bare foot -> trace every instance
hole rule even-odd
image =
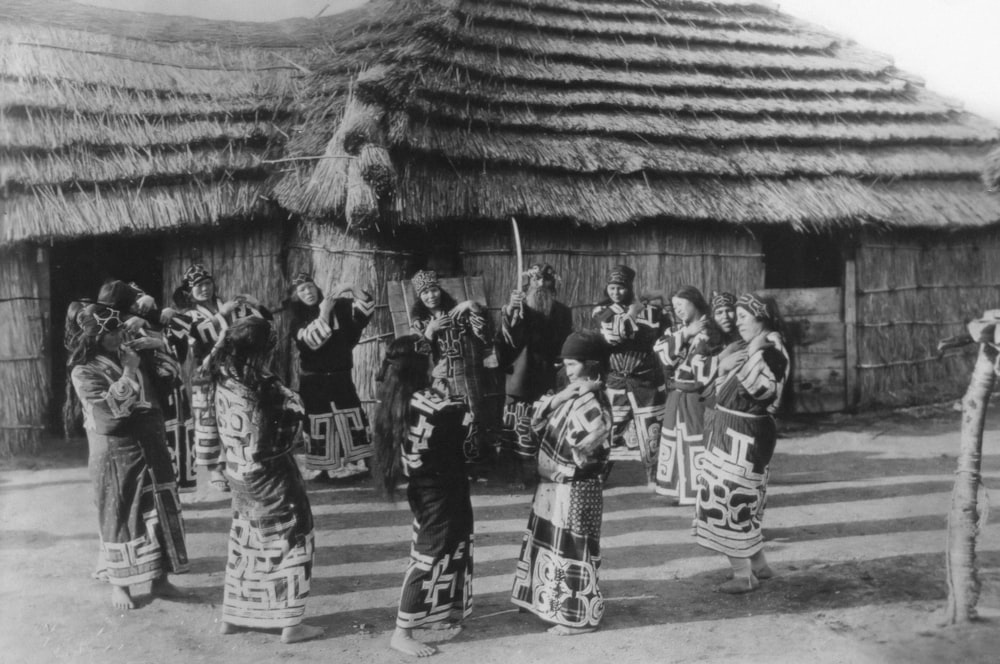
[[[454,630],[459,633],[463,628],[462,624],[456,621],[445,620],[421,626],[421,628],[434,631],[443,631]]]
[[[167,599],[179,599],[187,596],[186,592],[170,583],[166,576],[162,576],[152,581],[151,586],[151,593],[159,597]]]
[[[239,627],[228,622],[222,621],[220,624],[219,630],[220,634],[225,635],[229,635],[234,634],[240,631]]]
[[[308,625],[301,622],[300,624],[283,628],[281,636],[281,641],[287,644],[301,642],[315,638],[325,633],[322,627]]]
[[[122,586],[112,586],[111,593],[111,601],[113,606],[118,609],[127,610],[135,609],[135,604],[131,597],[128,587]]]
[[[227,479],[224,473],[220,470],[217,469],[210,471],[210,484],[218,490],[225,493],[230,492],[230,487]]]
[[[397,627],[392,636],[390,642],[390,647],[406,654],[418,657],[426,657],[436,653],[437,649],[433,646],[419,642],[412,638],[411,634],[411,630],[407,630]]]
[[[589,627],[575,628],[562,625],[556,625],[547,630],[548,633],[559,636],[572,636],[593,632],[598,628],[594,627]]]

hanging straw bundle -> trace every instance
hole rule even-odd
[[[369,144],[363,147],[358,156],[359,171],[365,182],[369,184],[378,199],[382,200],[395,193],[395,173],[389,153],[385,148]]]
[[[352,160],[348,168],[348,177],[346,197],[346,218],[348,227],[353,230],[366,230],[375,225],[379,219],[378,201],[375,192],[365,180],[358,160]]]
[[[360,102],[353,94],[346,106],[340,128],[343,138],[343,147],[347,154],[357,155],[363,146],[369,144],[382,145],[384,134],[382,123],[384,111],[381,107]]]

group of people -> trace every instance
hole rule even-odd
[[[166,575],[187,570],[179,491],[193,489],[195,465],[205,467],[212,485],[233,495],[221,632],[228,634],[244,628],[281,628],[286,643],[313,638],[323,630],[302,623],[315,544],[308,490],[292,454],[302,424],[307,466],[327,479],[371,470],[377,487],[392,499],[404,478],[415,529],[391,646],[410,655],[427,656],[435,650],[412,637],[417,627],[454,628],[472,608],[473,526],[468,472],[488,450],[481,425],[487,417],[484,372],[500,369],[505,379],[501,443],[518,461],[522,479],[535,481],[531,512],[514,572],[512,603],[551,624],[554,635],[570,635],[596,630],[605,609],[598,581],[603,496],[613,448],[637,451],[655,491],[694,508],[695,541],[729,557],[734,575],[720,590],[745,593],[773,574],[764,557],[760,526],[775,435],[774,417],[790,367],[775,306],[754,295],[713,294],[710,304],[692,285],[674,291],[668,306],[636,298],[633,269],[614,266],[589,330],[575,331],[571,310],[556,299],[557,276],[551,265],[532,265],[502,308],[496,334],[482,304],[454,301],[431,270],[414,274],[410,333],[388,343],[379,373],[375,420],[371,428],[351,376],[353,350],[375,309],[372,295],[345,283],[325,297],[309,274],[297,274],[290,284],[291,333],[299,356],[299,391],[289,390],[270,370],[278,340],[270,312],[249,295],[218,298],[212,275],[201,264],[189,267],[171,308],[161,308],[135,284],[108,282],[94,301],[74,303],[67,314],[68,416],[79,406],[88,438],[101,533],[100,574],[110,582],[115,607],[134,608],[129,586],[151,580],[153,593],[177,594]]]

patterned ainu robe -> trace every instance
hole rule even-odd
[[[535,404],[532,426],[539,441],[538,464],[539,478],[526,531],[518,559],[512,593],[512,602],[549,622],[574,628],[597,627],[604,613],[604,600],[598,584],[598,569],[601,563],[600,534],[603,512],[602,475],[610,452],[612,428],[611,407],[604,392],[590,392],[552,408],[553,395],[544,397]]]
[[[239,319],[254,316],[270,319],[272,315],[264,308],[242,303],[225,316],[219,312],[224,302],[216,297],[215,311],[202,304],[197,304],[182,312],[175,314],[169,323],[168,329],[176,342],[185,344],[194,362],[194,367],[190,379],[190,394],[194,425],[196,465],[214,467],[222,462],[219,438],[211,395],[212,388],[210,379],[200,371],[201,364],[210,353],[223,332]]]
[[[656,493],[677,499],[679,505],[693,505],[695,501],[695,479],[698,460],[705,447],[703,438],[706,404],[714,397],[714,384],[717,368],[717,356],[721,348],[721,332],[710,322],[703,331],[690,340],[684,340],[680,330],[669,332],[659,339],[654,346],[667,378],[667,398],[659,446],[656,480]]]
[[[533,404],[537,399],[556,388],[561,346],[573,330],[571,309],[560,302],[554,302],[549,317],[525,305],[523,310],[504,307],[501,312],[501,327],[495,342],[500,370],[505,374],[505,401],[503,415],[503,433],[513,450],[521,457],[533,458],[538,454],[530,426]]]
[[[306,442],[306,463],[310,470],[335,471],[372,456],[372,449],[368,437],[368,419],[359,399],[352,377],[353,349],[357,344],[374,311],[374,299],[342,298],[336,300],[327,320],[320,319],[320,305],[307,306],[300,303],[293,311],[291,333],[298,349],[300,369],[299,388],[308,418]]]
[[[766,499],[768,467],[776,445],[776,428],[772,413],[778,404],[790,370],[788,355],[779,337],[772,333],[768,345],[752,354],[745,363],[716,381],[716,412],[707,436],[707,446],[699,461],[694,529],[696,540],[701,546],[738,558],[752,556],[764,546],[761,525]],[[730,346],[720,355],[720,359],[730,352],[747,348],[747,342],[741,341]]]
[[[72,367],[71,380],[82,407],[89,448],[89,468],[95,491],[103,556],[110,583],[127,586],[161,577],[168,572],[179,573],[187,571],[188,565],[180,503],[170,458],[164,439],[164,425],[153,381],[141,367],[137,372],[137,380],[126,377],[120,364],[106,355],[99,355],[89,362]],[[179,366],[164,354],[156,353],[156,370],[177,376]]]
[[[222,619],[229,624],[260,628],[282,628],[301,623],[310,586],[314,551],[313,518],[303,479],[290,451],[304,416],[304,409],[298,395],[273,378],[264,385],[259,397],[233,378],[224,378],[215,385],[213,397],[228,479],[232,492],[233,519],[230,531]]]
[[[470,433],[471,417],[464,400],[447,397],[431,388],[415,393],[411,399],[408,417],[409,433],[402,447],[403,470],[409,479],[407,496],[414,518],[410,560],[405,574],[396,624],[405,629],[469,615],[472,608],[473,546],[473,518],[468,481],[464,468],[463,442]]]
[[[652,346],[668,327],[669,321],[658,306],[645,305],[637,317],[630,316],[628,306],[613,303],[600,305],[593,310],[592,317],[599,325],[599,331],[611,347],[607,385],[607,394],[611,404],[614,420],[614,439],[623,438],[630,448],[638,446],[641,459],[651,482],[655,475],[662,418],[666,396],[662,372]]]
[[[484,313],[473,308],[452,319],[450,327],[439,330],[431,341],[432,345],[434,366],[431,374],[434,388],[452,397],[463,398],[467,403],[472,419],[470,436],[466,440],[464,451],[466,460],[470,462],[480,461],[486,453],[483,427],[491,421],[488,401],[492,378],[483,365],[484,360],[493,350],[489,322]],[[424,336],[431,317],[412,320],[411,331]],[[439,313],[436,317],[449,314]]]

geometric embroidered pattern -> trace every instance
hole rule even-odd
[[[259,628],[280,628],[300,623],[305,610],[305,601],[309,593],[314,551],[314,530],[289,542],[289,533],[295,533],[295,515],[290,513],[282,516],[257,519],[245,519],[234,516],[230,533],[229,554],[227,563],[223,615],[224,621],[231,624]]]
[[[366,421],[360,407],[338,409],[334,403],[330,401],[330,410],[325,413],[309,415],[309,431],[306,454],[308,468],[315,470],[333,470],[342,468],[348,463],[353,463],[372,456],[372,447],[368,442]]]
[[[158,578],[164,574],[164,552],[160,544],[159,528],[160,526],[157,511],[153,509],[142,514],[142,521],[146,532],[133,540],[122,543],[101,542],[110,583],[119,586],[127,586]]]

